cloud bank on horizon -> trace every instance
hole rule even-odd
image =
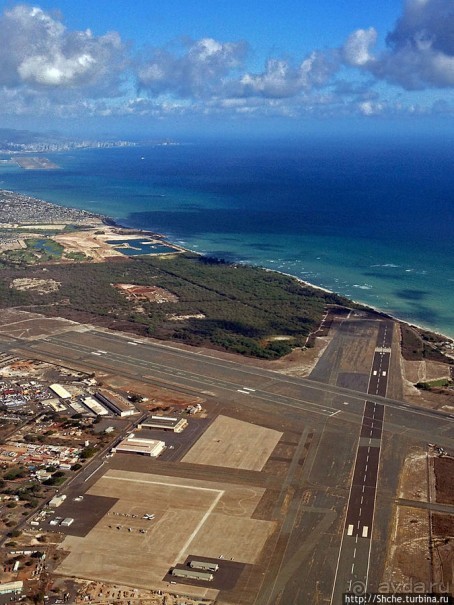
[[[302,57],[272,56],[265,60],[262,70],[254,71],[247,66],[254,50],[246,40],[218,40],[208,35],[199,39],[172,40],[160,47],[137,48],[123,40],[119,31],[110,31],[97,36],[88,28],[82,31],[72,30],[65,25],[63,16],[45,11],[37,6],[19,4],[5,10],[0,17],[0,116],[76,117],[80,116],[160,118],[177,115],[197,115],[231,117],[275,117],[296,118],[307,115],[332,117],[349,115],[448,114],[453,112],[452,91],[454,84],[454,4],[453,0],[407,0],[391,32],[380,32],[372,25],[346,34],[344,43],[339,47],[314,49]],[[378,40],[385,37],[385,45],[377,50]]]

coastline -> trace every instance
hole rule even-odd
[[[392,319],[397,322],[404,324],[419,331],[428,332],[447,342],[454,343],[454,338],[440,332],[430,327],[425,326],[408,321],[372,305],[359,301],[353,299],[345,295],[312,283],[305,280],[295,275],[257,264],[253,265],[267,272],[280,274],[293,279],[300,284],[325,293],[341,296],[352,303],[360,306],[365,310],[369,310],[382,316]],[[122,224],[115,219],[103,214],[75,208],[71,206],[47,201],[36,197],[26,196],[30,199],[44,204],[76,211],[83,213],[86,216],[90,216],[99,220],[102,224],[133,233],[148,235],[161,239],[163,243],[185,252],[200,256],[208,256],[210,255],[187,247],[171,241],[164,234],[147,229],[133,228]],[[0,189],[0,194],[4,192],[21,196],[25,195],[14,191],[5,189]],[[252,264],[245,261],[238,261],[243,264]]]
[[[428,327],[413,323],[399,317],[370,304],[355,300],[345,295],[312,283],[292,274],[259,265],[253,265],[267,272],[280,274],[293,279],[304,286],[330,294],[341,296],[356,305],[362,306],[364,310],[369,310],[382,316],[416,329],[420,331],[431,333],[439,337],[448,342],[454,343],[454,338]],[[137,229],[122,225],[113,219],[106,217],[110,222],[109,224],[117,228],[139,233],[150,234],[156,237],[162,238],[163,242],[179,248],[181,250],[199,256],[210,256],[202,252],[175,243],[170,240],[163,234],[147,230]],[[245,261],[238,261],[242,264],[250,264]]]
[[[419,331],[428,332],[437,336],[447,342],[454,343],[454,338],[428,327],[413,323],[399,317],[370,304],[355,300],[345,295],[312,283],[292,274],[259,265],[253,265],[267,272],[280,274],[293,279],[300,284],[325,293],[341,296],[356,305],[362,306],[364,310],[368,310],[378,314],[383,317],[389,318],[399,323],[404,324]],[[177,244],[166,238],[164,234],[152,231],[128,227],[117,222],[116,220],[109,217],[104,217],[110,222],[106,224],[133,232],[146,234],[161,238],[163,242],[178,248],[183,251],[200,256],[209,256],[208,254]],[[250,264],[245,261],[238,261],[242,264]]]

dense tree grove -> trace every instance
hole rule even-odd
[[[31,267],[3,265],[0,280],[0,307],[18,306],[52,316],[60,316],[103,324],[109,327],[125,330],[130,329],[162,339],[176,339],[192,345],[209,345],[226,350],[263,358],[274,359],[286,354],[294,347],[305,343],[307,335],[318,326],[327,304],[351,305],[350,301],[342,297],[305,286],[293,278],[260,268],[226,263],[191,254],[168,256],[150,256],[104,263],[61,265],[57,264],[35,265]],[[178,296],[178,302],[158,304],[146,301],[130,301],[112,285],[120,283],[160,286]],[[61,284],[58,291],[44,294],[31,290],[23,292],[11,287],[12,281],[19,277],[51,279]],[[175,316],[204,315],[178,321]]]

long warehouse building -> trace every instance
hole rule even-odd
[[[94,398],[92,397],[87,397],[83,399],[84,405],[92,412],[99,416],[107,415],[111,412]]]
[[[110,392],[105,390],[96,392],[95,396],[98,401],[113,412],[121,417],[132,415],[139,412],[132,404]]]
[[[182,569],[174,568],[171,573],[172,576],[176,577],[192,579],[196,580],[211,581],[213,580],[214,574],[201,571],[197,571],[188,569]]]
[[[215,572],[219,569],[219,565],[217,563],[209,562],[204,561],[192,560],[189,564],[191,568],[207,571],[211,572]]]
[[[152,416],[147,418],[144,422],[138,425],[138,429],[158,429],[172,431],[176,433],[182,432],[188,425],[188,421],[184,418],[180,418],[161,416]]]

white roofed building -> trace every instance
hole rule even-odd
[[[170,431],[178,433],[184,430],[188,426],[188,421],[184,418],[171,417],[161,416],[150,416],[145,421],[138,425],[138,429],[158,429]]]
[[[83,401],[84,405],[91,411],[97,415],[101,416],[106,415],[110,413],[103,405],[94,398],[92,397],[87,397],[83,399]]]
[[[151,439],[145,439],[137,438],[132,434],[131,434],[111,451],[113,452],[134,453],[153,457],[157,457],[165,450],[165,442]]]
[[[64,387],[56,383],[49,386],[49,387],[56,395],[62,399],[70,399],[72,396]]]

